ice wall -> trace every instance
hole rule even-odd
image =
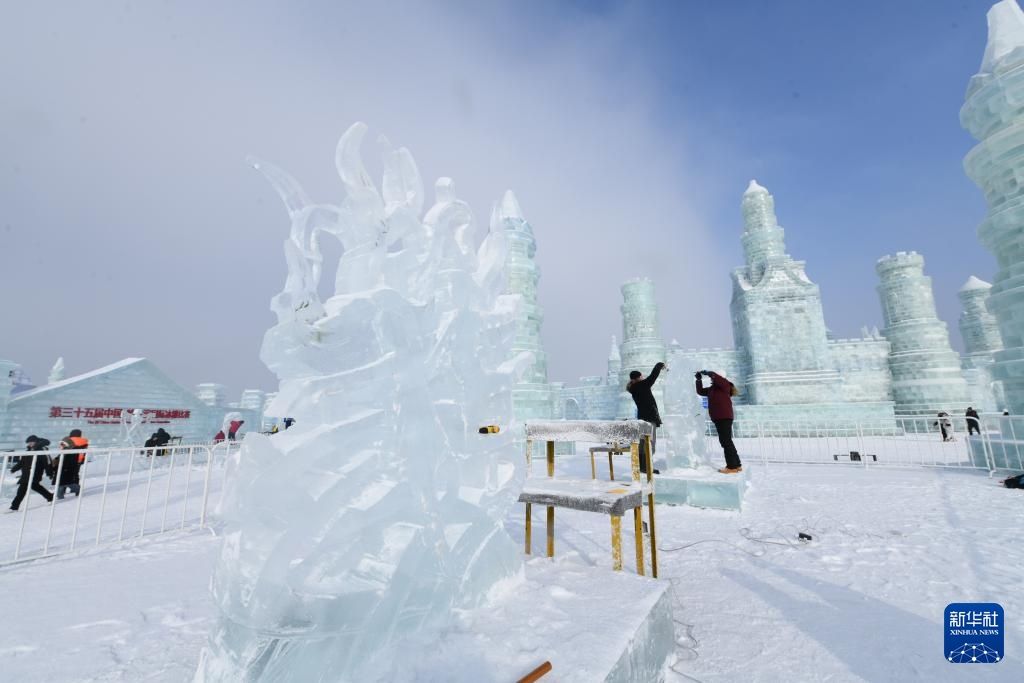
[[[504,515],[517,496],[526,463],[511,446],[512,385],[531,360],[527,354],[510,359],[518,297],[503,294],[506,241],[501,225],[494,225],[478,249],[470,207],[456,198],[451,180],[438,180],[434,205],[423,215],[423,183],[407,149],[392,150],[383,139],[385,176],[379,190],[362,165],[359,148],[367,127],[357,123],[340,139],[335,160],[347,197],[338,205],[312,203],[293,179],[267,164],[258,164],[285,201],[292,223],[285,247],[288,275],[284,290],[271,302],[279,323],[265,335],[261,358],[280,377],[280,389],[268,412],[297,418],[294,427],[271,437],[249,433],[230,476],[223,506],[224,543],[211,586],[222,615],[201,660],[197,681],[372,681],[392,679],[396,663],[417,657],[434,644],[454,609],[480,606],[497,586],[521,576],[521,551],[501,527]],[[319,241],[333,236],[343,245],[332,297],[322,302],[317,294],[323,269]],[[480,436],[479,425],[500,424],[501,434]]]

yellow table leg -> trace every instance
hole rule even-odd
[[[530,555],[532,552],[532,503],[525,503],[526,510],[525,523],[525,554]]]
[[[554,554],[554,516],[555,508],[552,506],[547,506],[547,556],[553,558]]]
[[[649,518],[649,528],[651,552],[651,572],[653,578],[658,578],[657,553],[656,531],[655,522],[655,502],[653,490],[648,496]]]
[[[529,476],[532,472],[532,440],[525,440],[525,454],[527,466],[527,475]]]
[[[617,571],[621,571],[623,566],[621,540],[621,516],[611,516],[611,532],[612,548],[613,570]]]
[[[633,509],[634,515],[634,528],[636,543],[635,542],[637,571],[638,575],[644,575],[644,559],[643,544],[642,521],[642,506]]]
[[[609,451],[608,456],[609,463],[610,481],[614,481],[613,453]]]
[[[547,473],[550,478],[554,476],[555,441],[548,441],[547,444],[546,454],[547,466]]]
[[[590,455],[592,471],[592,479],[596,479],[596,472],[595,459],[594,450],[590,450]]]
[[[655,496],[653,483],[648,497],[649,521],[649,527],[651,550],[651,571],[654,578],[658,577],[657,560],[656,525],[655,524]],[[647,451],[649,455],[647,462],[647,471],[646,473],[648,484],[653,482],[653,456],[650,437],[645,436]]]
[[[633,442],[630,447],[631,457],[631,471],[633,480],[639,482],[640,480],[639,453],[639,442]]]

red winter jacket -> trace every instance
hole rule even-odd
[[[711,420],[726,419],[734,419],[734,415],[731,397],[731,393],[733,386],[731,382],[714,372],[710,372],[709,375],[712,381],[711,387],[704,388],[701,378],[696,379],[696,390],[697,394],[708,397],[708,410]]]

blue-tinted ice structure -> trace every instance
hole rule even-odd
[[[964,344],[964,356],[961,362],[964,375],[970,389],[972,405],[976,410],[987,413],[1001,411],[1005,404],[1000,383],[993,380],[992,369],[994,354],[1003,349],[997,321],[986,306],[992,285],[974,276],[970,277],[957,293],[963,307],[959,320],[959,327]]]
[[[285,288],[271,303],[279,321],[265,336],[261,358],[280,377],[280,389],[269,412],[296,418],[295,426],[272,437],[249,433],[233,466],[223,506],[224,541],[211,586],[221,614],[195,677],[203,681],[375,681],[402,678],[402,669],[433,645],[455,609],[479,606],[496,587],[522,577],[521,550],[501,524],[520,487],[526,464],[511,444],[511,387],[531,358],[511,355],[518,297],[504,295],[505,234],[496,224],[477,250],[471,209],[456,197],[450,179],[438,180],[434,205],[421,218],[424,196],[420,175],[408,150],[385,147],[383,186],[378,190],[362,164],[359,149],[366,127],[356,123],[340,140],[335,161],[347,196],[339,205],[313,203],[293,179],[273,166],[258,164],[284,200],[291,219],[291,234],[284,244],[288,270]],[[323,269],[320,241],[331,236],[343,245],[332,297],[322,302],[317,294]],[[479,425],[501,425],[500,434],[480,436]]]
[[[892,376],[892,390],[897,413],[904,415],[935,415],[939,410],[962,415],[972,400],[961,369],[960,358],[950,345],[947,327],[937,316],[930,276],[924,275],[924,258],[912,251],[883,256],[875,265],[880,279],[878,288],[885,325],[884,334],[891,347],[889,365]]]
[[[1002,0],[988,11],[988,41],[978,73],[971,78],[960,114],[961,123],[979,142],[964,158],[965,173],[984,191],[989,213],[978,229],[979,241],[996,256],[998,267],[987,306],[997,320],[1004,348],[996,353],[992,371],[993,379],[1002,382],[1008,409],[1015,415],[1024,414],[1024,228],[1024,117],[1024,14],[1014,0]]]
[[[506,266],[508,291],[521,297],[512,352],[514,356],[524,352],[532,354],[532,360],[513,389],[513,408],[517,422],[551,418],[553,409],[552,388],[548,381],[546,356],[541,338],[542,311],[536,299],[540,272],[534,260],[536,245],[532,227],[524,217],[518,201],[510,189],[492,211],[492,223],[504,231],[508,247]]]
[[[631,419],[636,418],[636,407],[629,393],[625,391],[630,372],[636,370],[647,376],[657,363],[667,361],[666,348],[661,334],[654,285],[649,278],[640,278],[624,283],[621,287],[623,302],[621,306],[623,336],[620,348],[619,406],[618,418]],[[655,382],[652,392],[659,406],[664,406],[664,381]]]

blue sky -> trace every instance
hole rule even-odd
[[[257,356],[263,332],[274,323],[267,302],[283,285],[286,215],[266,183],[243,163],[250,153],[289,169],[318,200],[339,200],[332,162],[336,138],[357,119],[412,151],[427,182],[448,174],[485,224],[491,203],[512,187],[536,231],[551,378],[566,381],[603,370],[609,335],[619,333],[619,284],[630,276],[649,275],[658,287],[664,335],[688,346],[731,346],[729,271],[741,263],[739,198],[752,177],[772,191],[789,250],[822,288],[827,323],[838,336],[855,335],[862,324],[881,324],[873,263],[883,254],[913,249],[924,253],[939,310],[958,346],[956,290],[971,273],[991,281],[995,262],[974,237],[985,208],[981,195],[963,173],[960,161],[973,143],[957,122],[964,92],[983,55],[989,2],[804,2],[269,3],[6,3],[0,14],[0,229],[5,265],[0,271],[0,356],[18,360],[39,380],[59,354],[72,374],[129,356],[147,356],[184,384],[219,380],[235,390],[276,384]],[[73,319],[75,335],[59,333]],[[364,149],[372,170],[375,149]]]

